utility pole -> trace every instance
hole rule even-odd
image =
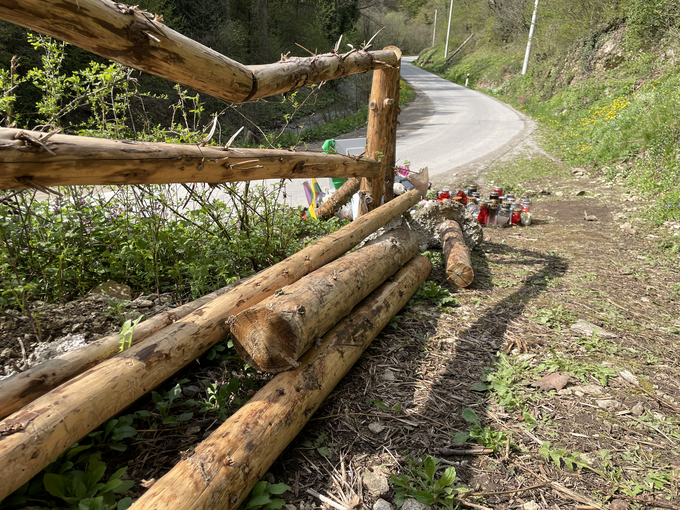
[[[445,52],[445,58],[447,58],[448,54],[448,50],[449,38],[451,21],[452,13],[453,0],[451,0],[449,16],[448,21],[447,35],[446,39]]]
[[[527,70],[528,62],[530,55],[531,47],[531,43],[536,21],[538,5],[540,0],[535,0],[535,6],[532,17],[528,41],[522,70],[522,75],[525,75]]]
[[[437,9],[435,9],[434,22],[433,31],[433,35],[432,46],[436,45],[435,44],[436,25],[437,17]]]

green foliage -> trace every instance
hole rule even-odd
[[[590,469],[587,463],[579,459],[580,453],[578,452],[568,453],[566,449],[555,448],[550,441],[544,441],[538,452],[548,461],[552,461],[560,469],[563,463],[568,469],[573,470],[576,468],[588,468]]]
[[[72,470],[66,471],[62,474],[58,473],[45,473],[43,480],[45,488],[52,496],[58,497],[73,508],[80,510],[122,510],[128,507],[132,502],[131,498],[126,498],[116,502],[115,495],[125,492],[133,486],[133,480],[121,480],[121,476],[126,472],[127,467],[123,467],[111,475],[107,480],[103,480],[106,472],[106,464],[100,460],[100,453],[89,456],[86,471]]]
[[[420,285],[420,286],[413,297],[410,301],[412,303],[424,300],[428,300],[440,307],[453,306],[458,306],[458,300],[450,295],[449,291],[448,291],[432,280],[429,280]]]
[[[553,349],[549,349],[551,355],[540,363],[535,370],[538,373],[546,372],[565,371],[571,376],[579,378],[584,382],[587,382],[588,375],[594,377],[604,386],[607,386],[609,377],[616,376],[617,372],[616,370],[598,363],[592,364],[574,359],[565,355],[559,354]]]
[[[492,371],[487,374],[484,379],[490,392],[502,406],[509,409],[520,408],[529,397],[519,384],[524,378],[529,369],[526,362],[518,363],[501,353],[499,362],[494,364]]]
[[[179,425],[189,420],[193,417],[193,412],[185,412],[178,415],[171,414],[173,406],[173,402],[183,395],[181,385],[189,380],[183,379],[175,384],[169,391],[152,391],[152,399],[155,404],[158,411],[163,419],[161,424],[168,425]],[[188,405],[191,406],[195,405],[195,402],[189,401]]]
[[[131,320],[126,320],[123,324],[119,332],[120,337],[119,341],[120,347],[119,352],[122,352],[132,346],[132,338],[136,327],[143,317],[143,315],[133,321]]]
[[[535,323],[544,325],[550,328],[555,328],[560,329],[562,325],[567,325],[568,323],[573,321],[575,317],[573,313],[566,309],[561,304],[553,307],[552,303],[550,308],[538,310],[533,319]]]
[[[303,447],[312,449],[317,452],[322,456],[329,459],[332,457],[332,453],[327,446],[323,445],[327,438],[326,434],[320,434],[314,442],[309,440],[305,440],[302,444]]]
[[[279,510],[286,502],[280,498],[270,498],[274,495],[280,495],[291,488],[283,483],[273,484],[267,481],[259,481],[253,488],[249,495],[239,507],[239,510]]]
[[[230,411],[234,411],[240,407],[243,403],[242,399],[237,396],[238,391],[242,385],[238,378],[234,377],[229,380],[229,383],[220,385],[206,380],[202,381],[207,393],[208,398],[200,402],[202,412],[218,412],[220,420],[225,421],[228,417]]]
[[[444,262],[443,261],[443,254],[440,252],[426,251],[421,254],[428,258],[433,266],[443,266]]]
[[[412,497],[423,504],[452,509],[457,506],[456,499],[457,495],[465,491],[465,489],[454,486],[456,479],[456,472],[454,467],[447,467],[441,477],[436,478],[436,474],[440,460],[428,455],[424,461],[409,458],[407,472],[399,476],[392,474],[390,480],[395,490],[395,502],[398,508],[402,506],[406,497]]]
[[[492,429],[488,426],[482,426],[475,412],[471,409],[465,408],[462,413],[463,418],[469,425],[469,431],[456,434],[454,438],[454,442],[461,443],[471,440],[489,449],[496,451],[501,448],[505,448],[507,444],[509,433],[505,431],[497,431]]]

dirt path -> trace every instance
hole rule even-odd
[[[307,487],[345,502],[350,500],[350,486],[363,496],[366,509],[380,497],[395,502],[394,484],[387,493],[361,485],[360,478],[384,479],[390,474],[408,474],[414,486],[420,478],[408,469],[428,455],[442,459],[441,467],[456,466],[457,482],[474,493],[467,500],[490,508],[588,508],[600,504],[623,508],[635,498],[678,505],[677,483],[680,467],[680,384],[676,344],[680,337],[680,274],[677,261],[666,258],[656,249],[656,235],[633,217],[641,201],[597,178],[573,176],[555,163],[553,176],[523,180],[524,188],[543,189],[552,194],[535,198],[534,223],[530,228],[486,229],[482,250],[474,255],[476,281],[470,288],[453,293],[460,305],[449,309],[422,300],[402,311],[399,322],[382,333],[272,470],[277,479],[293,486],[293,494],[285,498],[299,507],[319,503],[305,493]],[[446,455],[440,448],[453,445],[456,433],[473,431],[478,442],[497,451],[485,456]],[[489,183],[488,175],[532,157],[546,158],[532,136],[507,157],[486,169],[484,182]],[[544,391],[529,384],[555,371],[568,376],[564,389]],[[599,328],[594,337],[569,329],[578,320],[585,320]],[[322,443],[333,454],[328,461],[316,454],[309,444]],[[482,424],[477,428],[462,417],[464,408],[473,410]],[[438,265],[430,279],[445,286],[443,268]],[[348,483],[333,482],[332,476],[344,477]],[[584,221],[585,211],[599,220]]]

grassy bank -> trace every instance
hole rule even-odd
[[[661,48],[645,53],[634,53],[620,48],[605,54],[594,50],[587,55],[579,45],[568,55],[548,61],[535,62],[527,75],[521,76],[522,54],[518,51],[481,49],[449,67],[444,63],[442,51],[423,53],[420,59],[424,68],[457,83],[464,83],[466,75],[470,74],[469,86],[495,96],[533,117],[542,126],[546,148],[570,166],[581,167],[592,174],[603,174],[610,180],[622,180],[631,190],[646,197],[644,216],[655,224],[680,221],[680,97],[678,91],[679,73],[667,57],[668,49]],[[615,35],[604,33],[598,47]]]

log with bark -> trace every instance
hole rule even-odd
[[[108,0],[14,0],[10,2],[0,2],[0,19],[5,20],[73,44],[104,57],[145,72],[168,79],[224,100],[237,103],[291,91],[310,84],[397,65],[397,57],[393,51],[353,51],[342,55],[334,53],[304,58],[290,58],[278,63],[261,66],[245,66],[176,32],[163,24],[162,19],[137,7]]]
[[[417,256],[355,308],[352,313],[327,333],[318,349],[312,349],[302,358],[300,367],[277,375],[245,405],[215,431],[188,456],[157,482],[131,506],[131,510],[149,510],[163,508],[178,510],[220,509],[235,510],[260,478],[304,426],[341,379],[349,370],[377,335],[407,302],[431,271],[431,265],[425,256]]]
[[[375,70],[373,74],[373,80],[369,104],[369,109],[366,144],[366,155],[371,158],[380,160],[382,164],[381,174],[375,177],[362,179],[361,189],[370,195],[374,201],[369,206],[369,211],[381,205],[384,194],[386,202],[393,198],[393,192],[394,170],[396,154],[396,135],[397,119],[399,111],[399,88],[401,56],[400,50],[393,46],[388,46],[383,50],[395,52],[398,56],[398,65],[390,69]]]
[[[361,182],[356,178],[350,178],[341,185],[331,196],[316,209],[317,218],[327,219],[331,217],[345,204],[350,201],[353,195],[359,191]]]
[[[86,346],[41,363],[29,369],[0,381],[0,420],[41,396],[79,374],[113,356],[119,352],[121,335],[116,333],[90,343]],[[138,324],[131,338],[131,345],[135,345],[172,323],[182,318],[251,278],[248,277],[184,305],[165,311]]]
[[[474,272],[472,266],[470,251],[465,242],[461,228],[458,222],[451,220],[447,220],[440,225],[440,236],[442,245],[443,255],[446,267],[447,280],[457,287],[462,288],[469,286],[474,279]]]
[[[74,443],[105,421],[118,413],[201,355],[218,342],[225,339],[228,333],[227,318],[242,311],[268,297],[278,290],[342,255],[386,223],[399,216],[419,201],[419,193],[413,190],[298,252],[153,335],[143,342],[100,364],[39,398],[0,422],[0,473],[12,473],[12,476],[0,476],[0,501],[35,475]]]
[[[231,332],[235,349],[247,363],[259,370],[277,373],[298,365],[297,360],[327,331],[350,312],[352,308],[380,285],[418,252],[418,237],[407,228],[399,228],[388,232],[361,248],[322,267],[281,290],[274,295],[230,319]]]
[[[126,141],[43,133],[32,131],[0,128],[0,189],[23,188],[38,186],[154,184],[197,182],[216,183],[270,179],[376,176],[382,171],[379,161],[340,155],[298,151],[209,147],[194,145]]]

